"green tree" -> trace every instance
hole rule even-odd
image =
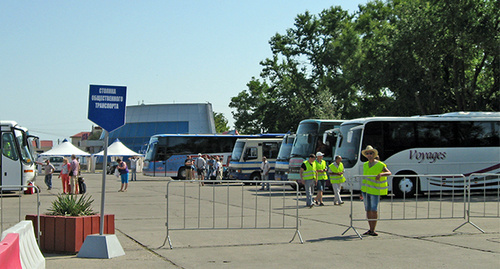
[[[316,16],[306,12],[297,16],[293,27],[287,30],[285,34],[277,34],[269,41],[273,55],[261,62],[263,68],[260,78],[252,78],[247,89],[231,100],[230,107],[237,109],[233,113],[237,128],[250,132],[284,132],[295,129],[300,120],[307,118],[337,118],[348,119],[358,117],[390,115],[399,116],[421,114],[434,114],[455,111],[500,111],[500,31],[498,15],[500,7],[497,0],[461,0],[457,1],[415,0],[389,0],[385,2],[377,0],[360,6],[358,11],[351,15],[339,7],[332,7],[324,10]]]
[[[216,133],[222,133],[228,131],[229,131],[228,121],[222,113],[213,112],[214,120],[215,125]]]

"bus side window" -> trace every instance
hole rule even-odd
[[[7,157],[13,160],[18,160],[17,152],[15,146],[13,134],[9,133],[4,133],[2,136],[2,154]]]
[[[166,159],[166,155],[165,150],[167,149],[163,146],[158,146],[157,153],[157,157],[155,159],[159,161],[165,161]]]
[[[253,147],[245,149],[244,160],[248,160],[257,159],[258,157],[257,148]]]
[[[267,142],[263,144],[263,156],[265,156],[269,159],[276,159],[278,154],[279,150],[278,142]]]

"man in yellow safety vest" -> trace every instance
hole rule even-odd
[[[313,201],[314,187],[317,181],[316,170],[315,156],[314,154],[310,154],[308,160],[304,161],[302,165],[299,173],[301,178],[304,182],[305,189],[306,195],[306,205],[311,208],[314,206]]]
[[[317,180],[317,195],[315,199],[314,200],[315,204],[320,206],[324,206],[323,201],[323,193],[325,189],[326,183],[328,179],[327,170],[328,168],[325,161],[323,159],[323,153],[321,152],[317,152],[316,155],[316,161],[315,166],[316,164]]]
[[[334,192],[335,196],[334,201],[334,205],[340,205],[344,203],[341,198],[340,193],[341,188],[341,184],[346,181],[345,177],[343,175],[344,171],[344,167],[342,161],[342,157],[338,155],[335,158],[334,162],[333,162],[329,165],[330,173],[330,181],[332,185]]]

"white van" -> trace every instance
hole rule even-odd
[[[277,138],[250,138],[238,139],[235,143],[228,168],[229,174],[229,179],[244,180],[261,180],[260,168],[263,156],[265,156],[271,167],[269,175],[269,180],[274,180],[275,168],[276,160],[283,137]]]
[[[48,158],[50,162],[54,167],[55,168],[55,172],[60,172],[62,170],[63,162],[63,156],[51,156]]]

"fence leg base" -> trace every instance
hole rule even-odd
[[[301,235],[299,230],[297,229],[293,237],[289,242],[289,243],[293,242],[296,236],[298,235],[301,245],[302,244],[304,243]]]
[[[485,231],[480,228],[480,227],[473,223],[469,221],[467,221],[465,222],[453,230],[454,233],[456,231],[462,227],[467,224],[470,224],[477,229],[483,233],[485,233]]]
[[[360,239],[363,239],[361,235],[359,233],[355,228],[354,226],[349,226],[351,227],[347,227],[349,228],[343,232],[342,235],[344,235],[348,230],[353,229],[353,230]]]
[[[165,239],[162,245],[156,249],[160,249],[163,248],[166,244],[167,240],[168,242],[171,250],[173,248],[170,238],[170,237],[168,234],[165,238]]]

